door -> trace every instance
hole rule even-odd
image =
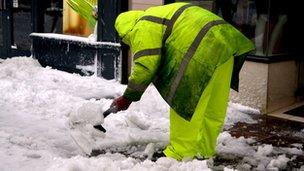
[[[5,58],[9,55],[11,43],[12,34],[11,30],[12,24],[11,20],[12,18],[10,10],[11,10],[11,5],[10,5],[12,1],[10,0],[0,0],[0,58]]]
[[[11,48],[9,56],[30,56],[31,42],[31,40],[29,36],[32,31],[32,23],[31,25],[32,19],[32,9],[31,11],[32,0],[11,0],[12,2],[12,9],[11,7],[12,19],[11,21],[12,25],[12,29],[10,30],[12,35]]]
[[[31,0],[0,0],[0,58],[5,58],[15,56],[30,56],[31,41],[28,35],[32,32],[31,15],[32,15],[31,10]]]

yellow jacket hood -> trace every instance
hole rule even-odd
[[[115,22],[115,27],[119,35],[122,40],[123,41],[128,44],[128,43],[124,41],[129,40],[126,38],[128,34],[133,28],[140,17],[143,15],[144,11],[126,11],[128,12],[121,13],[117,18]]]

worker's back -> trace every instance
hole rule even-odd
[[[130,12],[119,17],[116,25],[120,35],[126,43],[130,45],[131,49],[134,54],[134,61],[140,67],[133,67],[143,72],[138,71],[131,75],[131,80],[145,80],[140,83],[146,85],[152,81],[162,96],[172,108],[184,118],[190,120],[200,97],[216,68],[234,56],[238,56],[253,49],[252,43],[244,36],[232,26],[216,15],[202,8],[186,3],[175,3],[167,5],[154,7],[150,8],[145,11],[134,12]],[[143,75],[144,74],[149,74],[149,78]],[[158,54],[158,57],[151,57]],[[129,18],[134,16],[134,20]]]
[[[211,12],[200,7],[184,3],[175,3],[173,4],[151,8],[146,11],[143,16],[155,16],[167,19],[166,25],[163,30],[162,64],[160,68],[158,76],[154,83],[159,91],[172,108],[174,109],[186,119],[190,119],[201,94],[216,68],[225,62],[234,55],[240,55],[239,52],[243,51],[248,51],[252,49],[252,45],[249,40],[233,27],[222,19]]]

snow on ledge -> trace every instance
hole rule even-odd
[[[74,41],[82,43],[84,43],[92,45],[105,45],[121,47],[120,43],[108,42],[99,42],[93,41],[90,39],[86,37],[75,36],[69,35],[60,34],[52,33],[31,33],[30,36],[33,37],[39,37],[43,38],[54,39],[70,41]]]

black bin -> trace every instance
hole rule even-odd
[[[118,71],[119,66],[120,48],[120,43],[102,42],[97,42],[91,41],[87,38],[82,37],[59,34],[51,33],[31,33],[30,36],[32,39],[32,56],[39,61],[42,66],[49,66],[55,69],[61,70],[74,73],[78,73],[82,75],[87,74],[87,75],[94,74],[94,72],[85,72],[79,66],[93,66],[97,64],[97,75],[102,77],[106,79],[112,79],[116,78]]]

